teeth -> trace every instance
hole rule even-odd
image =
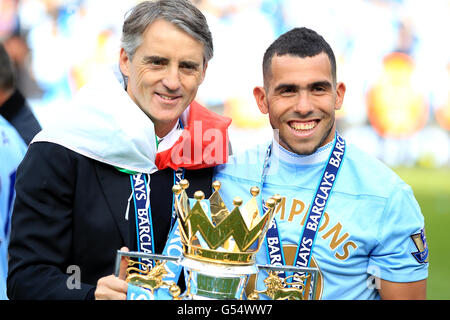
[[[316,124],[315,123],[315,122],[302,123],[296,122],[294,122],[290,124],[291,128],[292,128],[296,130],[310,130],[314,128]]]
[[[160,97],[162,97],[164,99],[169,100],[173,100],[177,97],[171,97],[160,94],[159,93]]]

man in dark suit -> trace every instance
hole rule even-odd
[[[44,130],[36,136],[18,170],[16,184],[16,200],[12,220],[8,285],[9,299],[126,299],[128,283],[112,274],[117,250],[125,247],[129,250],[162,253],[173,225],[171,187],[182,176],[190,181],[190,195],[197,190],[211,191],[212,166],[226,161],[228,152],[227,129],[231,120],[212,113],[194,101],[197,90],[204,78],[208,62],[213,54],[212,38],[205,17],[187,0],[141,2],[133,9],[124,22],[119,62],[121,72],[117,74],[109,71],[102,72],[81,90],[73,101],[73,106],[63,109],[64,115],[50,128]],[[204,152],[211,149],[211,143],[202,139],[207,130],[214,132],[215,152]]]

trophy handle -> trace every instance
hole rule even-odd
[[[263,280],[266,287],[266,290],[258,290],[255,288],[248,296],[248,300],[256,300],[260,299],[259,294],[263,294],[273,300],[309,300],[310,292],[314,300],[314,298],[316,293],[317,281],[312,281],[313,278],[317,279],[319,269],[310,267],[302,268],[304,267],[286,266],[262,265],[257,265],[258,269],[267,270],[269,275]],[[305,274],[300,276],[295,274],[282,278],[278,277],[277,271],[292,272]],[[287,282],[287,279],[295,279],[295,282]],[[257,283],[259,273],[258,273],[256,281]]]
[[[173,257],[161,255],[136,252],[131,252],[117,251],[114,274],[117,278],[120,272],[120,263],[123,256],[128,257],[128,266],[126,272],[126,281],[132,285],[150,290],[152,294],[161,287],[166,287],[174,300],[180,300],[181,289],[179,287],[174,281],[165,281],[164,278],[168,273],[164,265],[169,261],[178,263],[179,259],[178,257]],[[155,265],[150,269],[146,264],[139,261],[135,261],[129,258],[143,258],[155,260]],[[141,266],[142,269],[135,267],[135,265]]]
[[[157,254],[151,254],[139,252],[129,251],[131,252],[117,250],[115,264],[114,271],[114,275],[119,278],[120,268],[120,264],[122,256],[136,258],[148,258],[154,260],[163,260],[171,261],[177,263],[179,263],[180,257],[176,257],[168,256]]]

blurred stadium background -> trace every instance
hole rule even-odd
[[[267,118],[260,114],[252,96],[253,86],[262,84],[261,60],[265,49],[277,36],[293,27],[302,26],[313,28],[325,37],[334,49],[338,62],[338,80],[346,83],[347,91],[344,106],[338,113],[338,128],[347,139],[386,163],[411,185],[425,217],[428,244],[431,253],[428,293],[428,299],[450,299],[450,246],[447,234],[450,224],[450,44],[447,33],[450,29],[450,0],[347,0],[343,1],[323,0],[193,0],[207,17],[214,37],[215,55],[208,68],[207,76],[198,93],[197,100],[209,108],[234,118],[230,135],[234,151],[238,151],[251,143],[268,139],[271,134]],[[54,110],[66,107],[69,99],[99,68],[117,63],[121,26],[125,14],[138,0],[0,0],[0,37],[16,64],[20,88],[27,97],[43,127],[51,121]]]

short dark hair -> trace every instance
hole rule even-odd
[[[271,62],[274,55],[282,56],[283,55],[290,55],[297,56],[301,58],[312,57],[324,52],[327,54],[331,65],[332,76],[334,84],[336,83],[336,60],[332,49],[322,36],[313,30],[303,27],[301,28],[295,28],[283,34],[279,37],[269,46],[264,55],[263,62],[263,75],[265,84],[271,74]]]
[[[15,84],[15,71],[11,60],[7,52],[2,43],[0,43],[0,89],[7,90],[14,88]]]

